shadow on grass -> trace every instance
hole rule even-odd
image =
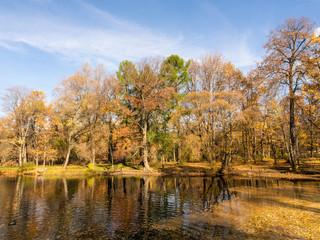
[[[169,175],[186,175],[203,176],[207,176],[212,175],[213,171],[208,168],[200,166],[196,166],[178,165],[168,165],[170,166],[166,166],[163,168],[159,168],[158,170],[163,173]]]
[[[96,166],[100,168],[102,168],[107,171],[120,170],[140,170],[143,168],[140,165],[130,164],[117,163],[112,166],[112,164],[97,164]]]
[[[315,175],[320,174],[320,164],[318,163],[300,163],[302,164],[298,165],[298,169],[297,173],[301,174],[310,175]],[[274,165],[269,167],[269,169],[273,169],[278,171],[282,173],[286,173],[293,172],[291,167],[289,163],[284,163],[282,164]]]

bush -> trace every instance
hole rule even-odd
[[[20,170],[21,172],[33,170],[35,169],[35,165],[34,162],[28,162],[21,165],[23,166],[20,166]]]
[[[217,162],[214,162],[211,167],[210,170],[212,174],[213,174],[217,173],[220,169]]]
[[[88,167],[89,170],[94,170],[94,165],[91,163],[89,163],[87,167]]]

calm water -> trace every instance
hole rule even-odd
[[[244,238],[250,237],[242,232],[237,233],[231,225],[221,223],[220,211],[238,217],[246,210],[243,202],[253,203],[259,206],[284,207],[279,198],[294,199],[320,204],[320,182],[295,182],[275,180],[240,179],[206,178],[194,177],[190,178],[168,177],[103,177],[68,179],[63,178],[25,177],[8,177],[0,176],[0,239],[171,239],[175,238],[186,239],[211,239],[215,237],[227,238],[232,235]],[[310,208],[311,214],[319,214],[318,208]]]

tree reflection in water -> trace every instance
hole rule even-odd
[[[160,237],[164,234],[170,237],[199,237],[194,233],[203,228],[207,234],[218,230],[225,231],[223,227],[216,226],[212,227],[207,224],[192,222],[188,216],[209,212],[214,214],[215,206],[222,202],[231,202],[237,200],[237,188],[241,186],[271,188],[279,186],[279,181],[275,180],[263,181],[235,179],[231,180],[219,177],[208,178],[192,177],[188,178],[176,177],[101,177],[70,179],[62,178],[52,179],[25,177],[0,177],[0,224],[0,239],[56,239],[119,238],[147,237],[152,233]],[[178,231],[157,230],[157,226],[168,220],[182,217],[187,221]],[[295,196],[305,195],[302,188],[293,192]],[[16,225],[8,226],[9,221],[16,221]],[[191,231],[196,226],[197,231]]]

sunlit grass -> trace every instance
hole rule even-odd
[[[113,165],[110,163],[99,163],[94,166],[92,164],[84,165],[77,165],[69,164],[65,170],[62,165],[48,166],[40,166],[36,167],[30,165],[21,167],[14,166],[0,167],[0,174],[5,175],[15,175],[19,174],[30,175],[53,175],[57,176],[90,175],[142,175],[146,174],[163,175],[199,176],[208,176],[216,174],[219,170],[221,166],[221,162],[216,162],[212,164],[208,162],[184,162],[183,164],[179,164],[176,162],[165,162],[163,167],[161,162],[151,162],[150,166],[152,170],[144,173],[142,164],[136,164],[129,162],[125,163],[127,164],[119,163]],[[282,159],[278,159],[276,165],[273,159],[268,158],[264,158],[263,161],[259,160],[253,161],[254,160],[246,161],[240,160],[231,162],[229,174],[239,176],[281,178],[290,179],[312,178],[320,177],[320,161],[318,158],[306,159],[302,159],[298,174],[290,171],[290,164]]]
[[[0,167],[0,173],[8,175],[22,174],[29,175],[38,175],[38,174],[46,176],[53,175],[60,176],[60,175],[64,176],[83,175],[101,175],[111,173],[120,173],[124,172],[128,173],[139,173],[143,172],[143,167],[138,165],[130,164],[124,164],[120,163],[118,164],[96,164],[93,168],[93,165],[74,165],[70,164],[64,169],[62,165],[48,166],[42,167],[44,166],[39,166],[31,168],[26,169],[21,167],[13,166],[15,167]]]

